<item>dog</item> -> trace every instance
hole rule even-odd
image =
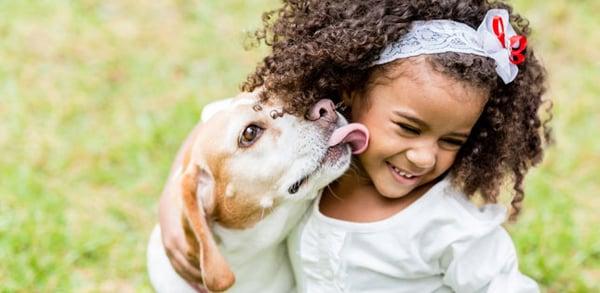
[[[191,146],[186,150],[180,167],[170,177],[169,192],[178,193],[183,212],[182,220],[189,244],[201,270],[203,286],[211,291],[246,292],[293,292],[294,282],[284,239],[301,219],[311,202],[324,187],[343,174],[349,168],[352,153],[364,152],[368,143],[368,130],[361,124],[350,124],[336,111],[332,100],[321,100],[303,117],[286,113],[279,101],[259,102],[258,92],[241,94],[234,98],[209,105],[203,109],[202,120],[194,131]],[[173,269],[165,253],[159,229],[156,225],[148,245],[148,269],[151,282],[157,292],[196,292]]]

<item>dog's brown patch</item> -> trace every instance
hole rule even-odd
[[[210,216],[222,226],[227,228],[236,229],[244,229],[254,226],[260,220],[269,214],[273,208],[277,206],[279,202],[277,199],[274,203],[272,207],[266,209],[260,206],[259,199],[255,196],[245,194],[244,190],[236,190],[234,197],[227,197],[227,187],[230,182],[230,175],[225,168],[215,168],[216,172],[213,173],[215,187],[213,196],[215,204]],[[210,156],[212,157],[207,161],[210,166],[228,166],[230,158],[223,154]]]
[[[187,260],[195,267],[198,268],[200,267],[199,258],[199,244],[187,218],[183,213],[181,220],[185,236],[189,249],[186,255]]]

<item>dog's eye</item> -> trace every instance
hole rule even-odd
[[[260,127],[255,125],[249,125],[244,129],[239,138],[239,142],[238,143],[240,147],[248,147],[255,143],[255,141],[259,138],[263,131],[264,130]]]

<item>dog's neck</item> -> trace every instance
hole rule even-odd
[[[209,221],[219,245],[223,249],[225,253],[233,251],[247,255],[252,255],[265,248],[275,245],[280,245],[285,237],[297,223],[306,210],[311,201],[312,197],[299,201],[288,201],[276,200],[271,208],[266,209],[254,204],[246,207],[239,205],[235,207],[229,207],[223,204],[215,206],[213,213],[216,216],[211,216]],[[182,220],[187,242],[190,248],[188,258],[189,259],[199,260],[198,242],[192,230],[186,217],[183,215]],[[237,212],[232,212],[231,208],[235,209]],[[243,209],[248,207],[248,211]]]
[[[266,204],[259,199],[252,197],[244,197],[244,195],[237,194],[235,200],[224,195],[219,195],[219,197],[210,218],[224,227],[230,229],[239,229],[239,230],[251,228],[258,222],[269,215],[269,214],[281,204],[281,202],[278,198],[270,199],[270,197],[264,197],[270,202]],[[242,200],[242,198],[247,198],[247,200]]]
[[[236,193],[234,198],[227,194],[226,188],[221,188],[217,191],[216,199],[211,207],[210,211],[205,211],[207,219],[212,224],[217,223],[223,228],[235,230],[242,230],[254,227],[257,223],[271,214],[275,209],[281,205],[282,201],[280,198],[267,196],[263,197],[263,203],[259,198],[247,196],[243,194]],[[197,247],[198,243],[193,232],[190,227],[185,214],[182,214],[182,223],[185,231],[188,244],[192,247]],[[265,203],[265,198],[268,203]]]
[[[249,228],[241,230],[227,228],[222,226],[220,222],[215,222],[212,228],[216,239],[218,239],[220,250],[226,255],[236,255],[241,260],[263,252],[266,250],[276,250],[275,246],[281,248],[286,245],[284,239],[297,224],[306,211],[311,202],[309,199],[297,201],[283,201],[267,215],[262,218],[253,226]],[[231,265],[235,268],[239,263],[232,263],[238,261],[232,261]]]

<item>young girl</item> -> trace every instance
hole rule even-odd
[[[322,97],[333,99],[353,122],[364,123],[371,135],[368,149],[356,158],[354,167],[322,193],[287,241],[299,292],[536,292],[537,284],[519,272],[515,249],[509,235],[501,226],[508,214],[504,207],[496,203],[502,187],[512,183],[511,217],[515,218],[521,209],[524,177],[529,168],[541,161],[544,141],[549,140],[549,130],[538,116],[544,90],[545,71],[525,39],[530,32],[527,22],[504,3],[479,0],[359,1],[289,1],[282,8],[265,15],[265,29],[257,35],[273,48],[271,53],[244,84],[244,90],[250,91],[263,86],[263,99],[275,96],[288,100],[287,111],[301,114]],[[178,231],[164,225],[166,246],[178,271],[192,281],[199,272],[186,264]],[[487,204],[479,208],[468,200],[478,194]],[[168,204],[162,204],[160,209],[169,210]]]

